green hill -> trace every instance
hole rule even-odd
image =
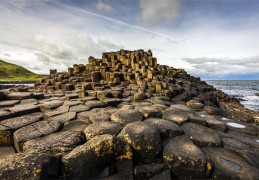
[[[0,60],[0,81],[37,81],[41,79],[43,77],[41,76],[36,74],[20,66],[14,64],[8,63],[4,61]]]

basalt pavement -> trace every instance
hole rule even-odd
[[[101,59],[90,57],[88,65],[75,65],[66,72],[59,72],[50,69],[50,74],[32,87],[21,86],[0,90],[0,179],[166,179],[259,179],[259,146],[258,115],[254,112],[244,108],[237,99],[232,98],[195,77],[190,76],[183,70],[157,64],[157,60],[153,56],[151,51],[146,52],[142,50],[132,51],[121,50],[116,52],[104,53]]]

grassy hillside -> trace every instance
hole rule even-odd
[[[41,76],[34,73],[20,66],[14,64],[8,63],[4,61],[0,60],[0,81],[36,81],[41,79],[42,78]]]

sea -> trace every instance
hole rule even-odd
[[[206,80],[207,84],[211,85],[220,90],[231,96],[239,99],[240,101],[244,106],[245,107],[254,111],[255,111],[259,112],[259,96],[256,96],[256,93],[259,93],[259,80]]]

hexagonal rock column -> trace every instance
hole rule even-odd
[[[217,132],[211,129],[201,125],[193,123],[186,123],[181,126],[181,127],[187,135],[188,136],[189,136],[196,145],[200,147],[209,146],[213,146],[217,147],[222,146],[221,138]]]
[[[45,150],[51,150],[55,152],[55,153],[60,152],[60,153],[67,152],[71,151],[73,149],[77,146],[83,144],[85,141],[85,139],[82,133],[80,132],[74,132],[64,131],[66,132],[61,132],[55,133],[42,137],[36,139],[30,140],[24,143],[23,151],[27,153],[28,152],[39,152]]]
[[[137,110],[134,110],[130,109],[128,110],[119,110],[112,114],[111,116],[111,120],[115,122],[117,122],[123,125],[125,125],[129,123],[140,121],[143,119],[143,115]]]
[[[23,154],[19,153],[17,154],[16,154],[0,160],[0,179],[53,179],[57,179],[59,175],[60,164],[59,159],[59,158],[54,156],[54,155],[48,153],[30,154],[32,153],[27,154]]]
[[[259,175],[259,173],[258,169],[248,164],[246,160],[240,157],[235,153],[232,151],[222,148],[204,147],[206,148],[202,148],[202,150],[205,154],[208,159],[208,163],[210,167],[214,169],[213,173],[211,174],[211,178],[214,179],[258,179]]]
[[[13,145],[13,135],[14,131],[20,128],[36,122],[41,120],[42,118],[42,114],[38,113],[34,113],[34,114],[27,115],[14,118],[6,119],[7,120],[0,121],[0,146],[6,146]]]
[[[168,138],[178,136],[183,134],[183,132],[181,128],[176,124],[171,121],[158,118],[148,118],[144,120],[144,123],[151,125],[152,125],[156,128],[157,128],[160,133],[162,139],[163,138]]]
[[[187,136],[177,136],[179,137],[169,138],[164,140],[163,143],[163,161],[165,165],[166,166],[172,171],[176,178],[185,179],[202,179],[206,177],[205,171],[206,161],[205,155],[203,153]]]
[[[23,146],[26,141],[40,137],[45,136],[58,131],[61,127],[61,124],[56,122],[38,121],[40,122],[37,122],[21,128],[14,132],[14,137],[13,135],[15,147],[18,152],[22,152],[23,150]]]
[[[116,141],[114,136],[105,134],[105,135],[96,136],[88,141],[88,142],[82,145],[77,147],[74,149],[69,153],[62,158],[63,165],[64,169],[64,178],[69,179],[92,178],[96,178],[100,175],[101,175],[103,170],[104,170],[111,160],[115,158],[116,146]]]
[[[142,122],[135,122],[126,125],[118,136],[119,137],[131,145],[133,149],[138,153],[134,156],[139,157],[139,159],[135,159],[143,162],[150,163],[154,162],[161,150],[161,142],[160,135],[157,129],[151,125],[146,124]]]
[[[91,139],[93,137],[97,135],[108,134],[117,136],[117,135],[120,131],[122,128],[122,127],[119,123],[107,121],[98,121],[86,127],[84,131],[86,138],[87,141]]]

